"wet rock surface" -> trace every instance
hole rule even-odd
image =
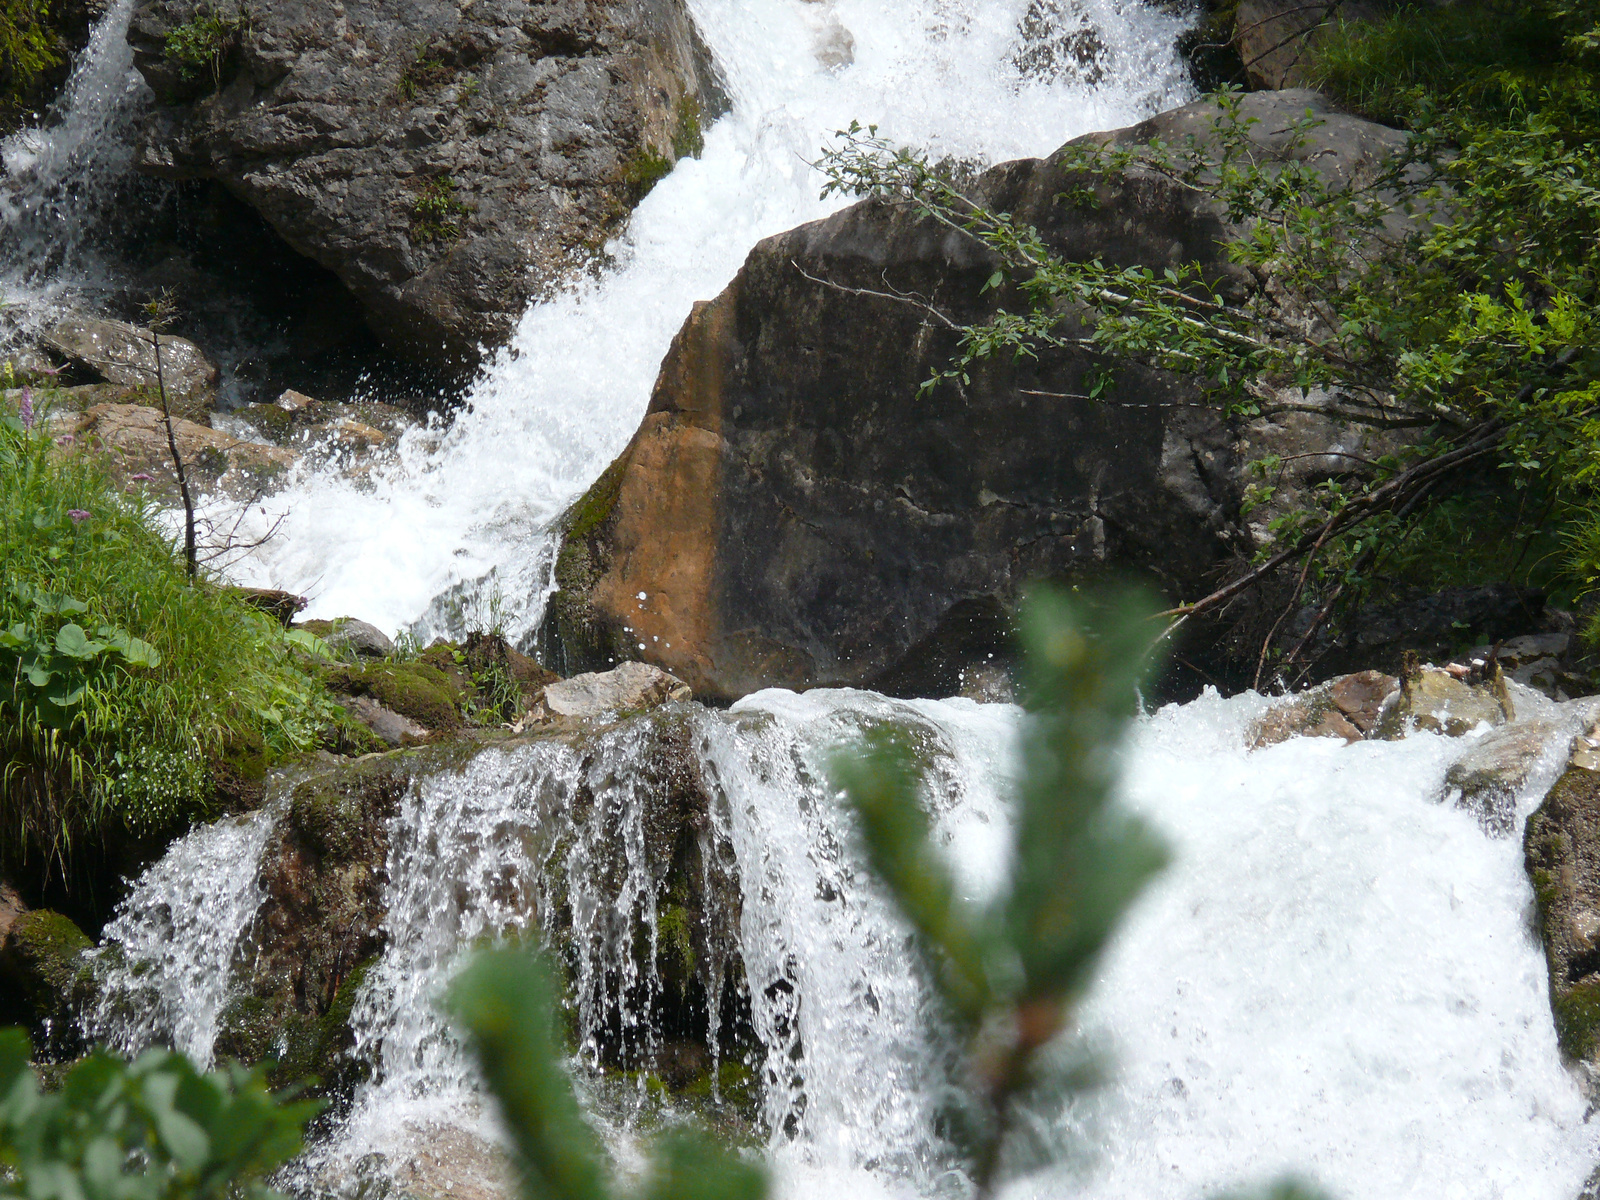
[[[71,313],[47,328],[40,337],[41,346],[58,358],[64,367],[91,380],[144,389],[153,395],[164,386],[172,413],[195,420],[209,409],[213,391],[220,380],[220,368],[192,341],[121,322]]]
[[[158,409],[138,404],[95,404],[68,426],[70,443],[86,450],[104,452],[115,476],[127,484],[143,484],[171,499],[178,495],[178,484],[171,457],[165,420]],[[171,429],[194,491],[222,490],[230,495],[248,497],[271,489],[280,476],[295,462],[296,455],[281,448],[242,441],[220,431],[174,416]]]
[[[288,245],[331,270],[361,303],[370,327],[400,354],[459,364],[504,341],[529,299],[593,258],[651,184],[681,155],[698,152],[702,127],[723,105],[707,56],[682,0],[487,0],[464,6],[449,0],[305,0],[241,9],[193,0],[140,0],[129,37],[139,67],[161,102],[144,130],[140,169],[169,178],[217,180],[267,219]],[[168,36],[210,20],[214,34],[208,62],[187,63],[169,53]]]
[[[690,700],[692,693],[688,685],[658,668],[630,660],[608,672],[583,674],[548,685],[542,693],[541,701],[545,714],[556,717],[591,719],[652,708],[668,702]]]
[[[1579,756],[1600,738],[1578,739],[1574,760],[1551,788],[1540,808],[1528,818],[1524,836],[1525,866],[1534,891],[1539,926],[1549,966],[1550,999],[1558,1038],[1564,1057],[1587,1065],[1592,1085],[1600,1065],[1600,768],[1600,761],[1591,766]]]
[[[951,360],[957,334],[889,293],[915,294],[963,324],[1022,301],[1007,289],[980,294],[995,265],[985,249],[879,200],[758,244],[726,292],[694,310],[666,357],[646,416],[631,445],[566,517],[566,534],[542,637],[546,661],[567,674],[638,656],[682,678],[697,694],[725,700],[765,686],[861,685],[898,694],[947,695],[959,690],[961,671],[1005,650],[1010,608],[1023,581],[1041,576],[1090,579],[1112,570],[1140,575],[1175,597],[1205,594],[1225,562],[1255,544],[1238,520],[1241,463],[1250,451],[1249,433],[1203,403],[1191,382],[1133,366],[1121,370],[1105,398],[1088,400],[1088,358],[1047,352],[1036,362],[979,365],[968,383],[918,397],[919,384]],[[1034,225],[1063,256],[1151,266],[1194,260],[1213,266],[1219,285],[1236,293],[1254,284],[1224,261],[1229,227],[1190,193],[1139,169],[1100,189],[1090,210],[1055,203],[1072,181],[1056,160],[1025,160],[989,170],[975,186],[985,203]],[[1305,153],[1336,178],[1355,179],[1399,145],[1398,132],[1330,113]],[[1181,139],[1207,131],[1214,109],[1198,104],[1099,140]],[[1281,137],[1282,117],[1325,105],[1312,92],[1248,96],[1243,103],[1268,140]]]

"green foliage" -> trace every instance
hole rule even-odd
[[[7,107],[19,107],[39,77],[62,61],[57,38],[49,23],[49,0],[0,0],[0,102]]]
[[[448,173],[427,181],[418,191],[412,207],[412,230],[418,240],[447,243],[460,237],[460,219],[475,211],[455,195],[456,183]]]
[[[396,84],[396,92],[407,101],[414,100],[418,94],[432,89],[448,81],[455,73],[455,68],[446,63],[439,52],[424,48],[402,72]],[[476,81],[470,81],[472,95],[477,91]]]
[[[622,166],[621,178],[631,203],[636,204],[649,194],[659,182],[672,172],[674,164],[672,159],[657,152],[646,145],[635,151]]]
[[[205,580],[193,582],[143,494],[121,493],[90,456],[64,452],[9,405],[0,412],[0,557],[7,565],[0,597],[0,848],[12,863],[38,854],[64,862],[75,840],[89,833],[148,832],[204,816],[213,800],[209,769],[232,745],[256,743],[277,756],[311,749],[335,710],[320,684],[297,664],[279,625]]]
[[[71,1067],[58,1090],[46,1092],[29,1064],[31,1049],[25,1033],[0,1029],[0,1195],[33,1200],[233,1200],[241,1196],[267,1200],[275,1195],[260,1181],[299,1151],[305,1125],[318,1109],[316,1103],[287,1101],[269,1094],[259,1072],[232,1066],[213,1073],[200,1073],[181,1054],[152,1050],[129,1064],[101,1050],[91,1054]]]
[[[615,1194],[604,1178],[598,1141],[582,1116],[563,1064],[560,1032],[555,1019],[557,996],[550,973],[540,961],[510,949],[482,954],[453,986],[449,1004],[470,1042],[514,1142],[526,1200],[607,1200]],[[654,1157],[653,1168],[635,1195],[638,1200],[762,1200],[767,1191],[763,1172],[698,1136],[680,1133],[665,1140]]]
[[[164,43],[164,57],[178,67],[183,78],[194,82],[209,74],[213,88],[221,88],[223,67],[239,33],[246,23],[241,12],[223,12],[203,7],[193,18],[169,30]]]
[[[1037,1079],[1039,1053],[1061,1030],[1068,1007],[1083,995],[1099,955],[1133,900],[1165,860],[1155,836],[1113,804],[1118,747],[1137,708],[1137,682],[1151,651],[1150,607],[1136,596],[1118,597],[1087,620],[1086,606],[1055,590],[1037,589],[1027,600],[1021,622],[1029,715],[1023,729],[1012,877],[995,902],[980,906],[961,899],[948,866],[928,833],[920,795],[922,772],[912,748],[891,729],[877,731],[835,759],[832,773],[859,813],[868,859],[915,928],[951,1014],[967,1029],[975,1077],[981,1081],[963,1116],[980,1194],[989,1191],[1020,1100]]]
[[[1556,90],[1562,93],[1560,105],[1593,106],[1596,99],[1584,37],[1593,38],[1597,25],[1596,13],[1558,0],[1491,0],[1487,3],[1456,5],[1416,5],[1376,20],[1342,24],[1329,30],[1315,42],[1310,70],[1316,83],[1353,110],[1378,122],[1422,128],[1437,119],[1438,112],[1464,108],[1502,118],[1535,104],[1547,104]]]

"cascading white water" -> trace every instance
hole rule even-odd
[[[1064,1162],[1012,1182],[1014,1200],[1138,1196],[1188,1198],[1295,1169],[1342,1197],[1572,1199],[1600,1149],[1578,1081],[1560,1065],[1518,839],[1487,835],[1473,815],[1441,802],[1445,771],[1472,743],[1431,734],[1351,746],[1315,738],[1247,752],[1244,731],[1266,700],[1207,696],[1140,721],[1126,755],[1125,801],[1168,838],[1175,858],[1116,938],[1081,1016],[1080,1036],[1103,1053],[1110,1082],[1069,1110],[1036,1112],[1034,1135]],[[769,692],[748,697],[726,712],[684,709],[715,838],[732,848],[742,893],[740,941],[755,1029],[764,1047],[769,1154],[782,1197],[812,1200],[842,1188],[900,1197],[961,1194],[955,1158],[936,1131],[951,1055],[902,923],[863,868],[849,812],[823,781],[827,755],[865,729],[891,721],[910,734],[928,766],[926,804],[965,892],[982,899],[1003,883],[1010,847],[1006,790],[1019,710],[964,701],[893,701],[867,692]],[[469,1176],[494,1187],[494,1122],[481,1105],[474,1072],[434,1005],[464,955],[486,939],[549,934],[557,910],[570,911],[580,1036],[654,967],[635,934],[656,935],[655,880],[644,865],[641,817],[652,791],[652,745],[640,720],[576,746],[553,741],[481,753],[466,769],[421,780],[392,822],[386,895],[388,947],[355,1004],[358,1052],[376,1067],[345,1122],[288,1181],[315,1190],[379,1176],[417,1187]],[[110,930],[130,968],[115,980],[124,1015],[101,1025],[129,1048],[167,1038],[204,1058],[237,942],[256,904],[250,886],[267,818],[196,830],[143,878]],[[1517,807],[1519,825],[1543,795],[1580,714],[1570,708]],[[613,1129],[613,1149],[630,1155],[627,1132]]]
[[[240,568],[245,581],[289,588],[312,598],[311,616],[358,615],[391,630],[422,619],[420,635],[459,631],[438,598],[462,586],[482,601],[497,591],[513,638],[535,625],[542,611],[552,557],[546,527],[625,445],[641,418],[666,347],[695,302],[717,295],[758,240],[829,212],[845,201],[819,201],[820,177],[808,165],[833,133],[854,119],[879,124],[886,135],[948,155],[988,162],[1049,152],[1077,133],[1124,125],[1187,99],[1189,86],[1173,48],[1179,20],[1127,0],[1086,0],[1080,5],[991,0],[691,0],[690,9],[728,85],[733,110],[708,131],[702,158],[685,160],[639,205],[606,273],[527,311],[510,348],[497,357],[447,431],[420,431],[404,441],[397,462],[356,483],[333,472],[309,474],[245,520],[261,534],[283,513],[285,522],[262,552]],[[1035,65],[1023,52],[1088,24],[1099,32],[1098,83],[1084,83],[1070,55]],[[854,63],[839,63],[847,45]]]
[[[135,0],[113,0],[93,29],[89,44],[76,60],[65,89],[44,124],[20,130],[0,145],[0,298],[27,319],[41,317],[56,299],[78,287],[103,287],[110,279],[91,239],[104,217],[107,201],[124,180],[134,153],[130,127],[149,91],[135,68],[127,36]]]
[[[138,879],[104,930],[96,964],[100,995],[95,1009],[83,1016],[84,1033],[130,1056],[154,1044],[172,1045],[200,1064],[210,1064],[219,1016],[231,995],[232,970],[241,939],[263,899],[258,866],[276,816],[271,808],[193,829]]]

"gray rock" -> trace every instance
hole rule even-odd
[[[92,373],[105,382],[153,390],[158,383],[156,337],[150,330],[122,322],[71,314],[56,322],[40,336],[40,343],[71,365]],[[160,355],[160,376],[174,411],[192,419],[210,405],[204,402],[220,378],[220,370],[197,345],[185,339],[163,334],[159,335]]]
[[[1476,815],[1486,832],[1503,837],[1515,831],[1516,799],[1549,739],[1559,728],[1559,722],[1547,719],[1527,719],[1507,723],[1485,734],[1447,772],[1441,799]]]
[[[687,684],[656,667],[630,660],[607,672],[582,674],[547,686],[543,694],[543,705],[551,715],[573,718],[596,718],[617,713],[649,709],[673,700],[689,700],[693,694]]]
[[[324,639],[330,648],[339,652],[349,652],[361,657],[382,658],[393,654],[395,650],[392,640],[378,628],[366,622],[349,617],[335,619],[332,629]]]
[[[981,291],[997,265],[987,249],[904,207],[875,199],[760,243],[722,296],[693,310],[665,358],[648,411],[630,446],[570,513],[541,639],[545,661],[568,673],[639,655],[686,680],[699,695],[730,699],[763,687],[866,686],[905,695],[950,695],[962,686],[961,671],[1007,653],[1011,607],[1026,580],[1135,574],[1177,598],[1204,596],[1226,564],[1255,553],[1257,540],[1238,520],[1243,461],[1256,452],[1248,429],[1210,403],[1196,380],[1122,363],[1107,394],[1087,398],[1096,360],[1074,349],[1048,350],[1035,360],[980,363],[967,381],[919,395],[919,386],[955,354],[960,335],[885,291],[929,297],[959,326],[1026,305],[1010,288]],[[1057,158],[1006,163],[983,174],[973,188],[983,203],[1033,225],[1063,258],[1160,268],[1199,261],[1231,297],[1250,296],[1259,282],[1227,260],[1227,242],[1239,234],[1207,200],[1144,167],[1097,184],[1092,208],[1057,202],[1079,179]],[[1331,111],[1314,92],[1248,95],[1241,103],[1263,145],[1309,161],[1336,181],[1362,181],[1405,140],[1399,132]],[[1199,103],[1092,141],[1119,144],[1210,136],[1217,108]],[[1326,118],[1307,146],[1290,147],[1283,128],[1308,107]]]
[[[341,700],[342,705],[378,738],[388,745],[397,747],[412,742],[427,741],[430,735],[428,730],[414,721],[385,707],[369,696],[360,696]]]
[[[702,126],[726,104],[683,0],[294,0],[251,7],[229,32],[212,69],[185,69],[165,53],[168,33],[206,13],[239,11],[207,0],[139,0],[129,34],[137,66],[161,100],[141,134],[140,169],[167,178],[217,180],[263,215],[290,246],[333,271],[363,305],[368,324],[399,353],[458,364],[505,340],[528,301],[588,262],[622,225],[640,197],[679,156],[699,152]]]

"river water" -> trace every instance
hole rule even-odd
[[[1034,1137],[1049,1162],[1010,1184],[1014,1197],[1196,1197],[1294,1170],[1349,1198],[1572,1200],[1597,1157],[1580,1084],[1559,1064],[1518,840],[1489,838],[1470,816],[1437,802],[1445,770],[1465,745],[1434,735],[1352,746],[1307,738],[1249,753],[1243,730],[1265,700],[1209,696],[1144,717],[1126,754],[1125,801],[1166,835],[1175,858],[1116,939],[1072,1035],[1106,1064],[1106,1086],[1066,1108],[1037,1112]],[[360,482],[309,468],[249,520],[284,523],[240,577],[307,593],[314,615],[352,614],[424,637],[459,626],[461,608],[496,608],[516,636],[537,625],[548,585],[551,522],[626,443],[643,412],[661,355],[694,302],[716,295],[757,240],[832,210],[809,163],[834,130],[859,119],[900,140],[977,163],[1048,152],[1077,133],[1127,124],[1191,96],[1175,52],[1176,18],[1115,0],[690,0],[727,85],[733,108],[640,206],[605,271],[532,308],[451,421],[409,434],[393,460]],[[981,896],[1004,880],[1008,842],[1007,775],[1019,712],[1009,706],[829,692],[759,692],[722,713],[694,708],[695,748],[744,889],[740,941],[765,1068],[765,1152],[783,1197],[960,1195],[962,1181],[934,1120],[944,1043],[900,921],[861,870],[849,814],[820,779],[824,755],[867,723],[890,718],[916,727],[935,758],[927,804],[966,890]],[[495,1140],[472,1070],[431,1003],[469,946],[487,935],[533,932],[548,868],[529,855],[580,783],[628,811],[639,747],[620,733],[596,761],[540,745],[481,754],[465,773],[421,781],[395,816],[388,867],[389,947],[355,1006],[358,1047],[376,1074],[290,1182],[311,1190],[374,1175],[403,1180],[407,1162],[452,1146],[458,1181],[493,1179],[469,1149]],[[139,881],[107,933],[122,955],[107,966],[113,985],[91,1028],[126,1049],[164,1041],[205,1062],[259,889],[254,872],[275,816],[271,811],[192,832]],[[5,143],[9,235],[0,281],[10,299],[40,304],[102,268],[71,198],[105,194],[127,165],[127,118],[145,100],[120,43],[130,0],[118,0],[74,78],[63,122]],[[1089,73],[1039,50],[1087,25],[1105,46]],[[595,909],[594,974],[651,967],[601,961],[609,945]],[[625,1120],[608,1137],[624,1166],[635,1151]],[[628,919],[655,920],[644,887],[632,890]],[[1545,769],[1520,799],[1520,821],[1551,781]]]

